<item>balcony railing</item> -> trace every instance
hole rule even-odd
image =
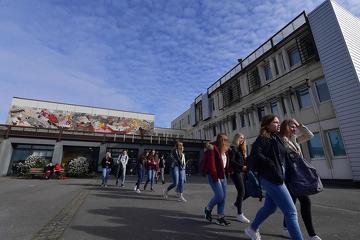
[[[165,137],[150,135],[144,135],[144,136],[133,134],[124,134],[104,133],[84,131],[71,130],[67,129],[52,129],[33,127],[18,126],[4,125],[0,124],[0,137],[5,138],[14,137],[37,138],[47,139],[51,139],[59,141],[64,140],[89,141],[103,142],[114,143],[123,143],[146,144],[169,145],[174,145],[177,139],[181,140],[185,145],[188,144],[192,146],[203,146],[206,140],[192,139],[183,138],[177,137]]]

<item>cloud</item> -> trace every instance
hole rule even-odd
[[[2,1],[0,5],[0,31],[3,35],[0,39],[0,79],[3,96],[0,108],[0,120],[5,120],[12,96],[35,98],[78,104],[154,113],[156,118],[155,125],[161,127],[169,127],[172,120],[185,111],[199,94],[206,91],[209,86],[236,64],[238,58],[244,58],[305,9],[308,13],[322,1],[306,0],[299,2],[294,0],[286,1],[235,1],[231,0],[217,1],[171,0],[117,1],[82,1],[44,1],[32,3],[25,1]],[[341,4],[349,8],[359,16],[360,10],[359,3],[354,0],[341,0]]]

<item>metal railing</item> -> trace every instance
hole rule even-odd
[[[104,133],[85,131],[71,130],[62,128],[56,129],[52,129],[36,127],[18,126],[14,126],[10,125],[0,124],[0,137],[6,138],[13,137],[45,138],[46,139],[56,139],[57,141],[66,140],[93,141],[115,143],[159,144],[160,145],[173,145],[177,139],[181,140],[184,144],[199,145],[203,145],[206,141],[204,140],[183,138],[171,137],[165,137],[150,135],[123,134],[108,133]]]

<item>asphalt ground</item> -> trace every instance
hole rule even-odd
[[[186,203],[178,202],[174,192],[170,193],[169,200],[162,199],[162,189],[168,186],[168,181],[165,185],[159,184],[154,185],[155,192],[143,191],[139,194],[134,192],[135,176],[129,176],[124,188],[114,186],[115,180],[111,178],[107,188],[100,188],[100,179],[76,179],[56,180],[22,179],[4,177],[0,179],[0,239],[17,239],[21,240],[32,239],[74,239],[78,240],[107,239],[195,239],[248,239],[242,231],[249,225],[236,222],[235,211],[231,207],[236,195],[236,190],[230,181],[228,187],[225,214],[231,225],[225,227],[207,223],[203,216],[203,210],[208,201],[213,196],[206,178],[198,176],[189,176],[185,185],[185,193]],[[327,187],[324,192],[312,196],[313,219],[316,232],[323,240],[348,239],[360,239],[360,189],[348,188]],[[260,230],[263,239],[286,239],[281,236],[282,230],[282,213],[278,210],[261,225]],[[252,197],[243,202],[243,211],[248,218],[253,219],[257,211],[263,203]],[[304,237],[308,238],[299,213],[299,219]]]

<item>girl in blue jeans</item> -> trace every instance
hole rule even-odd
[[[179,197],[178,201],[183,202],[187,202],[183,195],[185,178],[186,174],[185,170],[186,168],[186,164],[184,152],[184,147],[182,142],[176,140],[175,147],[171,152],[169,156],[169,160],[171,161],[171,166],[172,184],[163,190],[163,196],[166,200],[168,197],[168,192],[172,189],[176,187],[176,192],[178,193],[178,197]]]
[[[264,206],[258,211],[254,220],[249,227],[245,229],[245,234],[253,240],[260,240],[261,238],[258,228],[268,217],[276,211],[278,206],[283,213],[291,238],[295,240],[303,240],[302,234],[298,222],[297,211],[289,192],[284,182],[285,170],[284,166],[287,155],[287,151],[278,135],[280,124],[278,117],[274,115],[268,115],[263,117],[261,124],[260,134],[253,145],[249,161],[255,171],[257,171],[260,177],[262,186],[266,191],[266,194]]]
[[[207,144],[207,150],[204,155],[203,164],[203,172],[208,174],[208,181],[211,188],[214,193],[214,195],[210,200],[204,210],[205,218],[210,222],[212,222],[212,209],[217,205],[218,218],[215,223],[222,226],[226,226],[230,224],[224,217],[225,202],[226,198],[227,182],[226,175],[230,174],[229,173],[229,159],[228,154],[229,144],[228,137],[224,134],[219,134],[215,143],[213,144]]]

